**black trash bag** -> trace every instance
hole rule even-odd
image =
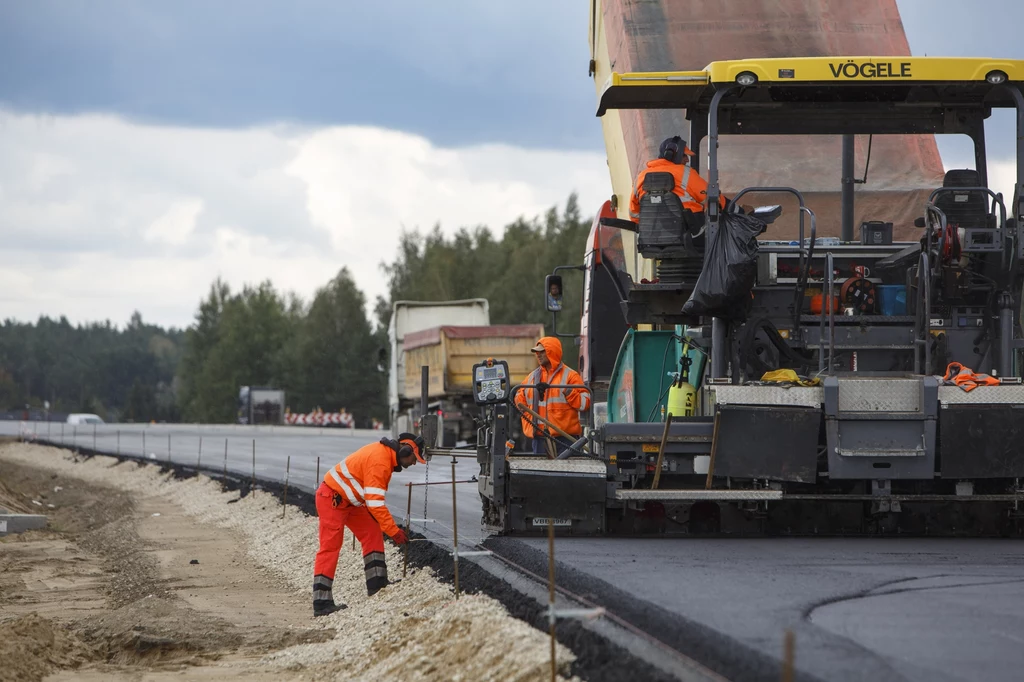
[[[718,317],[732,321],[743,321],[750,308],[750,295],[756,280],[758,247],[757,237],[767,229],[767,224],[754,216],[728,212],[721,215],[718,232],[708,243],[703,268],[692,293],[681,309],[684,315]]]

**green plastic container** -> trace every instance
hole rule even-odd
[[[683,330],[677,327],[677,331],[644,331],[628,330],[623,339],[612,374],[609,387],[607,422],[659,422],[665,420],[661,410],[667,406],[669,390],[673,380],[669,373],[679,371],[679,358],[682,352],[682,343],[679,339]],[[699,388],[705,359],[701,352],[691,348],[688,354],[691,358],[690,383]]]

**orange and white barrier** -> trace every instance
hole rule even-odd
[[[289,425],[322,426],[336,426],[346,428],[355,428],[355,421],[353,415],[345,411],[330,413],[319,411],[315,411],[305,414],[285,413],[285,423]]]

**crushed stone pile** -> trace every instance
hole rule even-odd
[[[347,610],[313,620],[311,596],[314,556],[318,547],[318,521],[291,506],[282,519],[282,504],[270,494],[258,492],[242,497],[239,491],[224,492],[219,483],[203,475],[181,480],[153,465],[102,456],[83,458],[58,448],[29,444],[11,444],[0,448],[0,457],[67,476],[173,502],[201,522],[232,529],[245,537],[252,562],[266,570],[268,578],[310,597],[310,619],[313,625],[337,630],[334,639],[322,643],[293,646],[267,655],[262,663],[286,671],[306,671],[312,679],[381,680],[486,680],[519,682],[550,679],[550,642],[547,635],[512,617],[499,602],[484,595],[464,595],[456,601],[452,588],[436,579],[431,569],[409,569],[409,576],[370,598],[366,596],[361,551],[352,548],[351,535],[346,536],[334,584],[334,599],[348,604]],[[391,579],[401,578],[402,551],[386,542],[386,555]],[[567,673],[574,659],[572,652],[558,643],[557,656],[561,673]]]

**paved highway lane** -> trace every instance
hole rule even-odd
[[[797,668],[825,680],[1024,680],[1024,541],[934,539],[559,539],[556,548],[559,563],[616,586],[642,603],[657,605],[707,629],[774,657],[781,656],[783,631],[791,627],[797,635]],[[252,474],[252,442],[256,442],[257,478],[284,481],[286,458],[291,455],[290,484],[310,492],[317,484],[316,457],[321,457],[321,473],[361,445],[380,439],[382,432],[288,427],[254,427],[171,425],[107,425],[96,428],[96,448],[115,453],[119,431],[121,453],[166,460],[169,435],[172,462],[194,465],[199,456],[199,437],[203,439],[202,466],[217,469],[223,467],[225,438],[228,443],[228,470],[244,476]],[[412,511],[414,529],[449,546],[453,523],[450,486],[414,487]],[[408,482],[451,481],[450,457],[437,457],[428,468],[422,464],[394,476],[387,503],[400,524],[405,521]],[[483,540],[476,482],[456,485],[460,545]],[[65,443],[92,448],[92,427],[73,430],[65,425]],[[474,459],[459,459],[455,480],[469,479],[479,471]],[[545,553],[546,541],[538,538],[519,541]],[[18,434],[18,423],[0,423],[0,433]],[[50,438],[60,443],[59,424],[50,424]],[[45,438],[45,422],[35,428]]]
[[[771,656],[780,656],[786,627],[795,631],[798,669],[826,680],[871,680],[937,682],[956,680],[1024,680],[1024,542],[1009,540],[919,539],[781,539],[559,539],[556,551],[559,562],[613,584],[639,599],[654,603]],[[546,540],[529,539],[522,542],[545,551]]]
[[[54,443],[143,458],[158,462],[169,462],[220,471],[225,468],[235,475],[250,476],[253,472],[253,452],[255,448],[255,475],[257,479],[284,482],[287,470],[289,485],[312,493],[329,467],[360,447],[384,437],[387,432],[313,427],[164,424],[114,424],[73,426],[56,422],[31,422],[24,424],[0,421],[0,435],[19,435],[20,431]],[[449,545],[453,527],[451,488],[445,485],[413,486],[413,529]],[[403,525],[408,502],[406,483],[451,481],[451,457],[437,457],[428,465],[418,464],[411,469],[394,475],[388,497],[389,506],[399,523]],[[480,542],[483,537],[480,526],[481,510],[476,482],[457,484],[460,539],[464,542]],[[480,470],[474,459],[460,457],[457,462],[456,480],[470,480]],[[429,503],[425,514],[424,502]]]

